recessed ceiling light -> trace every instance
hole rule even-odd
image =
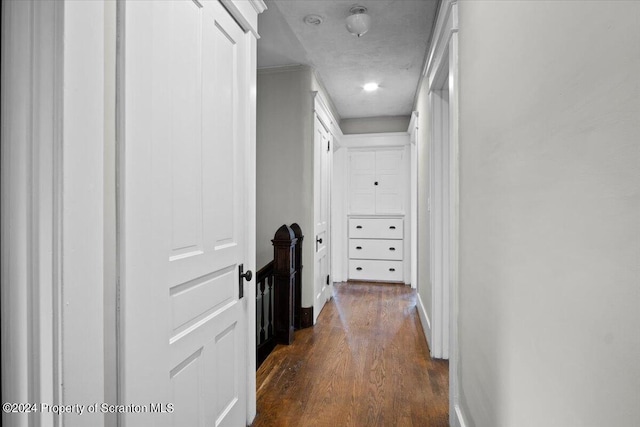
[[[379,85],[378,84],[374,82],[372,82],[365,84],[363,87],[364,90],[369,92],[377,90],[379,87]]]

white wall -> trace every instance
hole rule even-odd
[[[352,118],[344,119],[340,121],[340,126],[344,134],[359,134],[372,133],[395,132],[406,132],[410,120],[410,116],[384,116],[380,117]]]
[[[305,79],[304,71],[293,70],[288,72],[266,73],[259,72],[257,78],[257,161],[256,182],[257,188],[256,223],[257,269],[261,268],[273,259],[273,247],[271,241],[277,229],[284,224],[290,225],[296,222],[301,226],[304,233],[308,235],[309,231],[305,226],[308,203],[301,202],[312,189],[311,183],[303,181],[307,159],[305,143],[306,139],[305,131],[301,124],[311,112],[311,105],[304,105]]]
[[[640,2],[489,2],[461,1],[460,6],[460,312],[459,325],[461,402],[471,427],[636,426],[640,417],[640,220]]]

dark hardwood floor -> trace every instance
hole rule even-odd
[[[364,283],[341,283],[336,285],[334,299],[326,304],[315,327],[296,331],[294,344],[287,346],[278,345],[257,371],[257,416],[252,426],[333,426],[400,426],[433,427],[448,426],[448,365],[446,361],[430,359],[426,341],[422,333],[417,311],[415,292],[405,285]]]

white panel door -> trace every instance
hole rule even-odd
[[[122,2],[121,79],[119,90],[121,102],[120,209],[120,377],[121,403],[144,405],[152,411],[151,403],[172,404],[158,408],[170,413],[127,413],[121,415],[124,426],[246,426],[246,299],[240,299],[238,268],[245,256],[245,168],[246,133],[239,130],[246,125],[248,91],[248,46],[243,32],[218,1],[142,1]]]
[[[329,241],[330,237],[329,230],[330,204],[330,171],[331,135],[315,116],[314,129],[314,207],[315,241],[314,274],[314,317],[317,317],[326,302],[331,296],[331,290],[329,278],[329,250],[330,246]]]

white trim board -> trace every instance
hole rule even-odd
[[[388,132],[386,133],[354,134],[349,134],[342,136],[341,141],[342,147],[351,148],[360,148],[389,147],[409,145],[410,141],[409,134],[406,132]]]
[[[265,75],[283,73],[300,71],[305,70],[309,70],[310,68],[309,66],[300,64],[293,64],[289,65],[257,68],[258,75]]]
[[[62,309],[60,297],[62,289],[62,173],[63,63],[64,11],[62,2],[2,2],[2,142],[1,147],[2,247],[1,322],[3,326],[1,338],[2,358],[2,394],[5,402],[48,402],[58,405],[62,400]],[[56,415],[49,413],[33,413],[31,421],[39,425],[53,425]],[[15,415],[3,413],[1,418],[8,424],[22,420]]]
[[[416,133],[418,129],[418,122],[419,112],[414,110],[411,114],[409,125],[407,131],[407,132],[410,136],[410,141],[413,145],[417,143],[417,137]]]
[[[451,427],[466,427],[467,425],[465,421],[465,417],[461,408],[457,403],[455,406],[454,414],[455,412],[455,418],[453,418],[453,423],[452,423]]]
[[[245,214],[247,221],[247,227],[245,237],[245,255],[246,265],[256,273],[258,269],[256,262],[256,156],[257,97],[257,39],[251,32],[244,35],[248,40],[249,47],[248,51],[247,68],[250,99],[246,106],[249,111],[246,116],[250,122],[244,127],[247,133],[245,150],[246,156],[247,180]],[[248,425],[252,423],[257,413],[256,388],[256,342],[254,338],[256,313],[256,298],[245,298],[247,306],[247,346],[246,397],[247,401],[246,412],[246,421]],[[256,295],[256,280],[245,281],[245,291],[248,296]]]
[[[447,316],[449,329],[447,333],[449,348],[449,419],[452,426],[464,426],[464,419],[461,415],[458,371],[459,353],[457,340],[458,330],[458,224],[459,210],[458,129],[459,88],[458,65],[458,17],[457,0],[443,0],[438,11],[432,42],[423,71],[421,85],[427,84],[429,91],[429,115],[438,114],[438,111],[430,111],[433,107],[432,98],[443,89],[442,82],[437,79],[446,74],[448,78],[448,129],[440,129],[440,135],[448,140],[448,178],[441,183],[447,186],[449,197],[440,203],[447,203],[448,208],[442,212],[447,216],[449,226],[448,249],[445,244],[441,250],[446,250],[449,256],[447,285],[439,299],[432,301],[434,307],[442,307],[445,311],[442,317]],[[429,157],[433,154],[433,141],[429,141]],[[430,193],[431,209],[433,215],[435,201]],[[443,324],[437,325],[434,320],[433,329],[441,328]],[[434,139],[434,128],[430,138]],[[436,282],[431,285],[437,287]],[[432,227],[432,236],[435,235]],[[434,255],[432,250],[432,261]]]
[[[328,101],[319,91],[312,91],[312,94],[314,102],[313,109],[314,107],[314,112],[327,131],[333,135],[341,135],[341,131],[339,127],[339,123],[333,114]]]
[[[421,298],[419,293],[417,293],[417,308],[422,327],[429,349],[431,346],[432,339],[431,330],[431,324],[423,302]]]
[[[419,137],[418,116],[418,112],[414,111],[411,115],[410,123],[407,132],[409,133],[410,141],[409,156],[410,154],[410,169],[408,191],[409,189],[408,206],[408,219],[410,227],[410,243],[407,252],[410,257],[410,264],[409,271],[411,288],[418,289],[418,194],[417,190],[418,182],[418,141]]]
[[[268,8],[262,0],[237,1],[239,0],[219,0],[222,4],[239,24],[245,32],[251,32],[257,40],[260,38],[258,31],[258,15]]]

